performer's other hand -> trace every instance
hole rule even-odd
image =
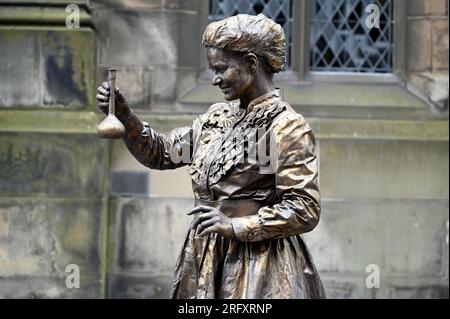
[[[117,87],[115,90],[115,114],[119,120],[124,121],[127,119],[131,111],[130,107],[129,107],[127,102],[120,90]],[[98,87],[98,93],[96,97],[98,104],[99,109],[106,114],[108,114],[109,105],[110,89],[108,82],[103,82],[101,86]]]
[[[198,236],[204,236],[208,234],[213,232],[221,234],[224,238],[235,238],[235,234],[232,225],[231,219],[216,208],[205,206],[197,206],[189,211],[187,214],[190,215],[197,213],[199,214],[192,227],[195,229]]]

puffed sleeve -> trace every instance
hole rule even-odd
[[[276,204],[260,208],[257,214],[249,216],[232,219],[232,223],[237,239],[244,241],[256,241],[287,237],[311,231],[318,223],[320,215],[320,195],[318,187],[318,159],[315,153],[315,137],[309,125],[300,114],[289,113],[279,120],[274,126],[271,135],[271,154],[273,169],[275,177]]]
[[[142,164],[150,168],[159,170],[172,169],[191,164],[194,142],[195,137],[200,125],[200,117],[196,118],[191,126],[182,127],[176,128],[166,135],[157,133],[145,122],[141,122],[135,114],[131,114],[124,124],[126,131],[124,141],[128,149],[135,158]]]

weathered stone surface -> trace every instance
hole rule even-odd
[[[144,172],[149,173],[149,169],[136,160],[133,156],[127,149],[123,141],[124,140],[112,140],[110,170],[111,172],[116,171],[129,171]],[[149,119],[144,119],[139,112],[135,112],[139,115],[140,120],[146,121]]]
[[[187,170],[187,166],[173,170],[166,170],[162,171],[150,169],[144,166],[140,163],[127,151],[123,141],[120,140],[113,143],[111,161],[111,172],[120,171],[132,171],[136,173],[148,174],[149,186],[148,184],[149,196],[155,197],[193,198],[192,184],[190,176]],[[169,125],[179,124],[177,126],[183,126],[188,125],[193,122],[190,120],[186,123],[174,123],[166,122],[161,123],[161,128],[158,124],[159,124],[158,118],[152,114],[149,119],[139,115],[142,120],[149,121],[154,129],[159,133],[166,133],[172,129]]]
[[[448,14],[448,0],[410,0],[407,5],[408,11],[409,16],[421,16],[428,15],[439,16],[443,16]]]
[[[129,105],[132,106],[133,110],[150,110],[152,95],[152,78],[153,70],[149,67],[145,65],[140,66],[131,66],[117,67],[116,87],[119,88],[126,98]],[[98,87],[102,82],[107,81],[107,71],[109,67],[105,66],[100,68],[100,75],[98,81],[97,79]]]
[[[42,38],[43,53],[45,76],[44,83],[46,83],[44,97],[44,105],[73,105],[77,107],[86,107],[89,101],[92,106],[92,85],[95,74],[94,63],[95,63],[94,56],[88,51],[95,50],[95,40],[93,32],[86,32],[74,33],[55,31],[49,31]]]
[[[322,216],[318,227],[304,236],[319,271],[325,273],[342,273],[355,275],[365,278],[366,265],[375,264],[380,267],[381,281],[386,284],[385,278],[392,275],[417,278],[422,277],[435,278],[444,280],[446,265],[446,251],[448,247],[446,243],[448,215],[448,200],[439,201],[413,200],[372,201],[364,200],[360,201],[322,200]]]
[[[449,292],[448,279],[447,281],[447,285],[431,285],[421,286],[411,287],[413,286],[399,287],[391,288],[389,291],[388,298],[395,299],[449,299]]]
[[[95,54],[91,54],[96,50],[94,33],[91,29],[81,28],[79,32],[74,32],[69,29],[54,27],[47,30],[40,29],[1,27],[0,32],[0,71],[7,77],[0,87],[0,106],[7,107],[60,107],[68,109],[76,109],[85,108],[94,103],[93,87],[95,75]]]
[[[121,9],[111,9],[98,13],[107,16],[107,18],[102,19],[103,23],[108,23],[103,27],[114,33],[114,37],[110,37],[109,42],[101,44],[109,47],[109,58],[102,63],[127,66],[137,64],[158,66],[195,66],[197,59],[196,48],[199,46],[193,45],[193,40],[196,39],[195,44],[202,40],[199,34],[196,38],[192,33],[192,29],[196,29],[198,22],[197,16],[191,14],[179,12],[174,13],[160,12],[144,12]]]
[[[189,208],[193,207],[193,199],[161,198],[133,199],[117,198],[111,201],[110,220],[110,241],[109,246],[110,270],[115,271],[119,269],[129,271],[148,271],[171,275],[189,225],[190,219],[186,214]]]
[[[192,182],[191,177],[186,166],[172,171],[166,171],[150,170],[150,191],[152,196],[157,197],[164,197],[187,198],[193,198]]]
[[[443,111],[448,110],[449,90],[449,76],[448,72],[425,72],[423,73],[411,74],[408,85],[418,89],[434,106],[436,106],[439,111]]]
[[[177,75],[178,67],[190,67],[194,74],[199,55],[198,48],[200,47],[201,35],[195,34],[191,30],[197,30],[199,25],[198,15],[180,11],[141,11],[125,9],[110,9],[94,12],[94,18],[101,29],[110,31],[107,33],[103,32],[100,36],[101,57],[100,61],[104,65],[112,65],[123,67],[147,66],[152,68],[153,101],[174,101],[178,84]]]
[[[128,298],[133,299],[154,299],[169,298],[172,277],[167,275],[143,273],[115,273],[111,274],[108,274],[107,285],[107,298],[120,299]]]
[[[162,9],[162,0],[90,0],[90,4],[89,6],[93,9],[101,9],[115,7],[123,7],[137,9],[135,10],[144,9],[148,10],[155,9]]]
[[[156,80],[154,83],[154,94],[153,98],[155,102],[159,102],[158,104],[164,103],[162,109],[166,112],[172,108],[175,101],[174,97],[175,95],[176,89],[175,85],[177,81],[177,72],[176,68],[163,66],[156,66],[155,69],[155,79],[163,79],[166,81]]]
[[[89,14],[84,6],[88,0],[56,1],[47,1],[43,0],[39,1],[36,0],[31,2],[21,1],[11,1],[11,5],[5,5],[3,0],[2,3],[2,7],[0,11],[0,19],[3,25],[35,25],[48,25],[66,27],[66,22],[68,22],[67,27],[73,29],[86,26],[90,26],[91,22]],[[76,11],[73,6],[69,6],[70,4],[79,6]],[[77,19],[75,19],[75,10]],[[20,4],[17,2],[23,2]]]
[[[198,12],[200,9],[200,0],[164,0],[163,3],[164,4],[164,8],[169,9],[185,10],[189,10],[194,12]]]
[[[89,281],[80,283],[80,288],[67,288],[64,277],[55,279],[44,276],[45,277],[21,278],[0,278],[0,299],[55,299],[92,299],[103,298],[101,283],[97,281]]]
[[[81,283],[92,280],[100,280],[101,247],[102,233],[102,214],[103,206],[101,200],[65,200],[12,198],[10,199],[0,198],[0,278],[34,278],[46,276],[50,278],[67,278],[66,267],[70,264],[75,264],[79,266]]]
[[[148,172],[142,171],[113,171],[110,175],[110,186],[109,188],[111,196],[136,197],[143,196],[147,198],[149,194],[148,189],[149,183],[148,179],[149,175]]]
[[[308,118],[313,117],[325,119],[335,118],[356,119],[422,119],[430,117],[429,107],[425,103],[402,87],[397,85],[375,85],[371,83],[353,83],[323,82],[317,81],[309,85],[299,84],[279,83],[283,90],[286,101],[298,112]],[[184,112],[189,113],[203,113],[213,104],[224,100],[223,94],[217,87],[213,87],[210,82],[212,78],[207,76],[179,99]]]
[[[448,280],[442,279],[441,283],[431,282],[420,282],[410,277],[404,277],[399,280],[398,277],[387,277],[381,278],[379,287],[366,287],[366,277],[369,273],[357,277],[349,276],[339,273],[332,276],[321,277],[325,289],[326,295],[328,299],[448,299],[449,291]]]
[[[192,87],[196,85],[198,80],[196,71],[194,68],[190,67],[179,67],[176,71],[175,97],[180,97],[182,96],[187,92],[192,89]],[[201,52],[200,54],[204,53],[205,52]]]
[[[29,133],[5,133],[0,135],[0,195],[5,196],[41,195],[50,196],[62,196],[96,198],[101,197],[103,192],[103,180],[105,172],[106,149],[97,136],[81,134],[75,135],[37,134]]]
[[[373,298],[372,293],[377,292],[365,288],[364,283],[364,278],[350,278],[346,277],[344,280],[342,277],[337,276],[334,278],[321,278],[323,283],[327,299],[368,299]]]
[[[21,34],[13,35],[15,32],[0,30],[0,71],[2,74],[2,85],[0,85],[0,107],[23,105],[38,105],[41,99],[40,82],[35,80],[40,78],[40,69],[35,67],[38,63],[39,49],[38,40],[31,34],[25,35]]]
[[[396,140],[390,141],[362,140],[358,141],[344,140],[321,140],[320,159],[320,183],[322,196],[336,198],[371,198],[414,199],[448,199],[448,142],[414,141],[400,141]]]
[[[422,19],[418,19],[416,20],[408,20],[407,25],[407,34],[406,43],[407,47],[406,62],[407,70],[411,72],[418,71],[426,71],[431,69],[432,39],[430,36],[432,28],[430,20]]]
[[[447,74],[448,76],[449,62],[449,23],[448,18],[444,19],[434,20],[432,23],[432,66],[433,70],[447,70]]]

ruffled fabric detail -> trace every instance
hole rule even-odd
[[[206,114],[202,127],[200,140],[195,152],[195,156],[191,164],[188,169],[192,179],[198,184],[206,184],[208,167],[211,165],[212,158],[212,154],[216,154],[221,145],[224,135],[232,126],[237,119],[240,113],[239,106],[234,103],[221,103],[213,106],[211,112]]]
[[[254,135],[258,129],[269,127],[273,119],[286,109],[285,105],[277,99],[260,106],[246,115],[242,122],[232,130],[233,124],[240,118],[239,113],[239,105],[234,105],[226,104],[228,107],[217,109],[207,116],[202,131],[198,148],[196,151],[193,163],[189,166],[189,171],[194,182],[200,185],[207,183],[209,169],[209,184],[211,185],[216,183],[234,166],[243,161],[244,155],[248,153],[249,144],[244,141],[256,141]]]
[[[211,166],[209,176],[209,181],[210,185],[217,183],[233,166],[243,162],[251,145],[250,145],[244,141],[252,141],[256,142],[256,136],[254,136],[258,129],[267,128],[271,124],[273,119],[287,108],[278,101],[259,108],[254,112],[249,113],[239,126],[234,129],[222,145],[221,150],[217,155],[215,160]]]

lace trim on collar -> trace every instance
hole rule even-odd
[[[263,105],[259,105],[258,108],[246,115],[240,124],[233,131],[229,132],[244,110],[239,110],[239,104],[228,103],[208,114],[204,122],[198,147],[193,161],[189,167],[189,171],[192,179],[198,184],[206,184],[208,171],[209,169],[209,184],[211,185],[216,183],[234,166],[239,163],[247,150],[244,147],[243,138],[255,133],[259,129],[264,127],[266,128],[271,124],[273,119],[287,108],[279,99],[270,100],[273,96]],[[225,141],[222,140],[226,137]]]

